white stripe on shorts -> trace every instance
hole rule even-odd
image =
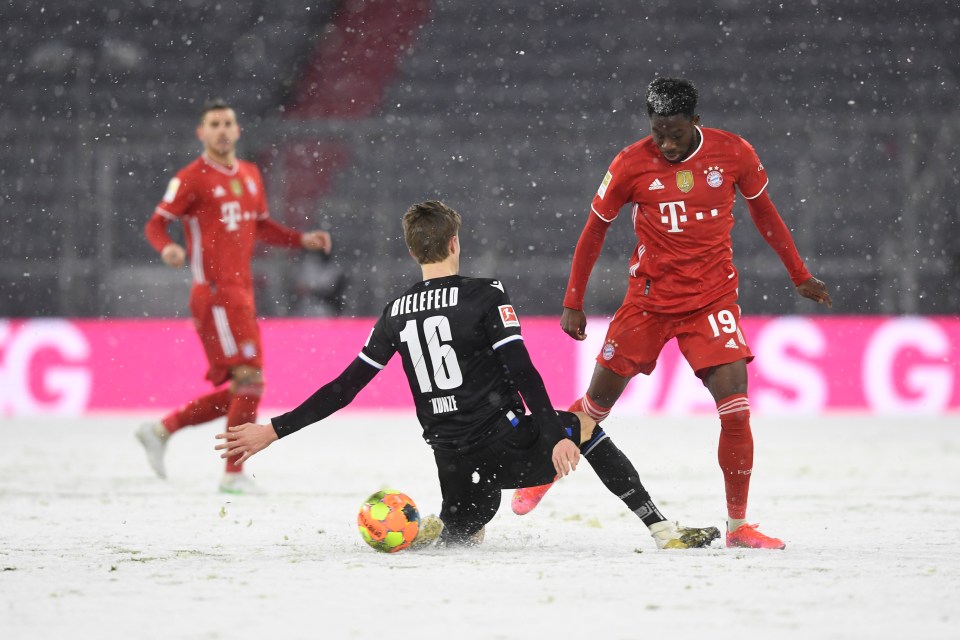
[[[224,356],[229,357],[235,356],[238,352],[237,346],[230,328],[225,308],[221,306],[212,306],[213,317],[220,343]]]
[[[206,281],[203,266],[202,237],[199,222],[196,217],[190,217],[188,223],[191,230],[191,254],[190,263],[194,281],[199,284],[204,284]]]

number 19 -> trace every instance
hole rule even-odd
[[[714,314],[708,315],[708,320],[714,333],[714,337],[719,337],[721,327],[723,332],[729,334],[736,333],[737,329],[736,324],[736,320],[732,312],[726,309]]]

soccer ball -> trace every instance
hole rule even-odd
[[[357,520],[359,532],[364,541],[378,551],[392,553],[408,548],[419,532],[420,517],[418,509],[410,497],[398,491],[392,490],[383,490],[368,497],[361,507]]]

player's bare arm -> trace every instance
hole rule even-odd
[[[179,268],[183,266],[185,262],[185,249],[180,245],[176,243],[170,243],[165,246],[161,253],[161,259],[167,266]]]
[[[305,232],[302,237],[301,244],[304,249],[315,251],[322,251],[326,254],[330,254],[332,247],[332,236],[326,231],[317,230],[315,231]]]
[[[561,329],[568,335],[576,340],[581,341],[585,340],[587,336],[585,330],[587,322],[585,314],[582,310],[572,309],[564,306],[561,318]]]
[[[826,284],[815,277],[812,277],[796,286],[797,291],[802,297],[813,300],[819,304],[825,304],[828,308],[832,308],[832,299],[830,295]]]
[[[215,445],[215,449],[223,451],[220,457],[225,459],[240,455],[239,462],[244,462],[258,452],[264,449],[279,438],[272,424],[245,423],[240,425],[229,426],[226,432],[218,434],[214,437],[224,441]]]

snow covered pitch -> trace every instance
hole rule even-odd
[[[4,418],[0,427],[0,638],[158,638],[441,638],[818,638],[959,638],[960,630],[960,418],[813,417],[788,419],[754,416],[756,456],[749,516],[767,532],[786,540],[786,551],[709,549],[659,553],[640,522],[606,491],[586,463],[548,495],[538,510],[520,519],[509,510],[509,492],[480,549],[377,554],[361,541],[354,521],[362,499],[382,487],[396,488],[413,496],[424,514],[437,511],[439,499],[432,458],[411,415],[356,413],[339,415],[271,446],[247,465],[267,494],[261,497],[227,497],[215,492],[222,466],[212,447],[219,424],[182,431],[169,443],[167,482],[154,478],[133,435],[138,417]],[[696,525],[723,525],[722,482],[715,458],[716,418],[610,419],[605,428],[640,469],[643,481],[668,517]]]

